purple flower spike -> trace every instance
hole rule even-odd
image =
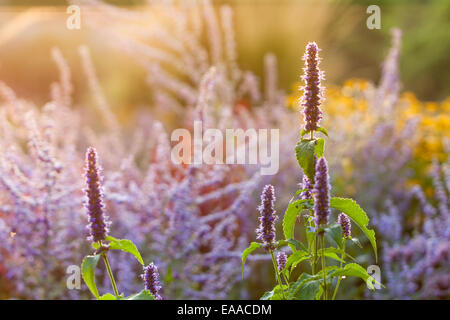
[[[278,219],[278,217],[275,213],[274,206],[275,197],[274,192],[274,187],[271,185],[266,185],[263,190],[261,197],[261,204],[258,208],[260,215],[259,219],[260,225],[258,229],[256,230],[257,234],[257,239],[263,242],[267,250],[271,250],[274,248],[275,236],[275,223]]]
[[[153,262],[148,265],[148,266],[143,268],[145,273],[141,275],[141,277],[144,281],[145,285],[145,289],[151,292],[154,296],[156,300],[162,300],[162,298],[159,294],[159,289],[160,291],[161,287],[159,280],[159,274],[158,269],[154,263]]]
[[[86,163],[85,172],[87,188],[84,190],[87,196],[86,206],[89,219],[88,229],[90,233],[88,240],[94,242],[98,242],[104,240],[108,233],[109,222],[104,210],[105,207],[102,200],[103,196],[101,184],[101,169],[99,165],[96,151],[93,147],[89,147],[86,154]]]
[[[306,189],[300,194],[300,198],[305,200],[312,199],[312,184],[309,178],[304,174],[303,177],[302,189]]]
[[[311,42],[307,45],[305,54],[303,58],[304,62],[305,60],[304,74],[301,79],[305,82],[305,86],[301,88],[304,92],[303,96],[301,99],[301,104],[304,108],[305,132],[316,131],[319,127],[319,123],[322,117],[322,113],[319,108],[323,99],[323,89],[319,83],[324,79],[324,73],[319,69],[320,59],[318,54],[320,50],[315,42]]]
[[[284,270],[286,265],[287,260],[287,256],[286,256],[285,252],[282,251],[278,253],[277,257],[277,261],[278,269],[280,272]]]
[[[351,223],[349,218],[346,214],[342,213],[340,213],[338,217],[338,222],[341,226],[344,238],[345,236],[346,238],[351,236]]]
[[[331,187],[329,183],[328,166],[326,159],[323,157],[318,160],[316,165],[315,172],[315,182],[313,192],[314,202],[315,222],[316,226],[326,225],[328,223],[328,219],[330,212],[330,191]]]

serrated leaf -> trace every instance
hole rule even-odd
[[[283,230],[285,238],[286,239],[293,239],[294,237],[294,229],[295,223],[297,216],[299,213],[304,207],[304,203],[305,203],[309,200],[297,200],[288,205],[288,206],[284,215],[283,220]],[[294,245],[290,244],[289,246],[294,253],[296,250]]]
[[[323,157],[324,152],[324,148],[325,140],[322,138],[316,140],[317,142],[314,149],[314,152],[317,158],[319,158]]]
[[[98,298],[98,300],[121,300],[119,299],[110,293],[107,293],[103,295]]]
[[[138,293],[130,296],[125,299],[127,300],[156,300],[154,296],[147,290],[143,290]]]
[[[340,248],[342,248],[343,245],[342,230],[341,226],[339,224],[335,224],[326,229],[326,234],[327,238],[335,243]]]
[[[250,254],[255,250],[259,248],[263,247],[263,245],[259,243],[255,242],[252,242],[249,247],[244,250],[242,254],[242,265],[241,276],[243,277],[244,268],[245,262],[249,254]]]
[[[312,276],[308,274],[303,273],[296,282],[290,285],[290,289],[288,293],[288,300],[315,300],[320,287],[320,282],[317,280],[311,280]],[[305,281],[309,279],[311,281]]]
[[[120,250],[124,252],[127,252],[133,255],[141,264],[142,265],[144,265],[144,263],[140,253],[139,252],[136,246],[131,240],[125,239],[117,239],[113,237],[109,236],[105,239],[111,242],[109,244],[109,249],[116,250]]]
[[[352,199],[334,197],[330,199],[330,205],[331,207],[343,212],[355,223],[359,226],[359,227],[365,234],[369,240],[373,248],[375,256],[377,262],[377,248],[374,230],[368,229],[369,219],[367,215],[361,207]]]
[[[302,243],[295,239],[290,239],[286,240],[286,242],[293,245],[298,249],[302,250],[307,251],[307,249]]]
[[[261,300],[269,300],[273,297],[274,293],[273,291],[267,291],[267,293],[266,291],[260,299]]]
[[[300,133],[301,137],[304,138],[302,137],[306,134],[306,130],[304,129],[302,129]]]
[[[362,248],[362,246],[360,242],[357,238],[351,238],[350,240],[359,247]]]
[[[336,270],[332,273],[332,277],[339,276],[349,276],[358,277],[365,281],[371,290],[375,289],[372,282],[378,283],[375,279],[368,274],[366,270],[359,265],[355,263],[349,263],[351,264],[347,264],[344,268]],[[369,279],[372,281],[367,281]]]
[[[303,171],[312,182],[314,181],[314,159],[315,149],[317,142],[317,140],[302,139],[300,142],[298,142],[295,148],[296,158],[299,164]]]
[[[338,255],[340,252],[341,251],[335,248],[327,248],[324,250],[322,249],[318,250],[318,256],[320,256],[323,254],[327,257],[340,262],[345,262],[343,259],[338,256]]]
[[[316,130],[322,133],[326,136],[328,137],[328,133],[326,129],[322,127],[320,127]]]
[[[86,256],[83,260],[81,267],[82,277],[89,289],[92,293],[97,299],[99,298],[99,294],[95,283],[95,269],[97,265],[100,258],[100,255],[95,255],[93,256]]]
[[[309,252],[301,250],[299,250],[290,255],[287,260],[285,269],[290,269],[295,268],[296,265],[301,262],[305,260],[309,259]]]

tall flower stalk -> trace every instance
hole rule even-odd
[[[116,297],[120,296],[119,295],[116,283],[102,242],[106,239],[109,231],[109,223],[108,218],[105,213],[105,207],[103,201],[103,195],[101,183],[101,168],[98,162],[98,158],[96,150],[92,147],[88,147],[86,154],[86,171],[85,175],[87,188],[85,190],[87,198],[86,206],[89,219],[88,229],[90,234],[88,238],[92,243],[97,243],[100,248],[101,255],[104,262]]]
[[[89,220],[88,226],[89,234],[88,240],[95,242],[100,242],[105,239],[108,234],[110,224],[107,216],[105,212],[105,207],[103,201],[103,195],[101,183],[101,168],[98,162],[98,158],[96,150],[90,146],[86,153],[86,165],[85,167],[86,187],[85,191],[87,200],[85,205],[86,207]]]
[[[88,147],[86,154],[86,163],[85,168],[86,186],[85,191],[87,200],[85,206],[87,210],[89,235],[88,240],[92,243],[92,247],[96,250],[94,255],[86,256],[82,263],[82,275],[88,287],[95,297],[101,300],[109,300],[112,298],[120,300],[148,300],[152,299],[161,300],[159,293],[161,287],[159,281],[159,275],[157,267],[152,263],[145,267],[142,277],[145,283],[145,290],[139,293],[126,298],[119,293],[107,254],[108,250],[120,250],[131,254],[143,265],[143,260],[139,252],[134,243],[127,239],[119,239],[109,236],[109,227],[110,223],[105,211],[105,206],[103,202],[103,198],[101,168],[99,164],[97,153],[94,148]],[[108,294],[100,296],[94,280],[95,270],[100,256],[103,260],[115,295]]]
[[[324,73],[319,68],[320,61],[319,54],[320,50],[315,42],[311,42],[307,45],[303,60],[305,61],[304,74],[301,79],[305,82],[305,85],[301,88],[304,92],[301,100],[301,104],[304,108],[303,112],[305,124],[304,129],[306,133],[311,133],[311,139],[313,136],[313,132],[319,129],[322,116],[322,112],[319,108],[323,99],[323,89],[321,86],[321,82],[324,78]]]
[[[268,251],[272,251],[274,249],[275,241],[275,224],[278,219],[278,217],[274,208],[274,203],[275,199],[274,188],[272,185],[266,185],[263,190],[261,197],[261,204],[258,209],[260,213],[259,221],[260,223],[259,227],[256,231],[257,235],[257,239],[262,241],[262,242]]]
[[[262,241],[264,247],[269,253],[271,257],[274,269],[276,279],[284,295],[281,279],[278,270],[277,262],[274,255],[276,233],[275,224],[278,219],[278,217],[274,208],[275,194],[274,187],[271,185],[266,185],[263,190],[261,197],[261,203],[258,209],[260,213],[259,221],[260,223],[259,227],[256,231],[257,235],[257,239]]]
[[[257,231],[259,243],[253,242],[243,253],[242,257],[243,267],[249,254],[259,248],[263,248],[270,253],[278,283],[273,290],[265,293],[262,299],[329,299],[328,292],[333,282],[333,278],[337,278],[336,286],[331,299],[336,298],[340,283],[345,276],[355,276],[359,277],[368,283],[373,283],[373,278],[367,273],[366,269],[355,263],[346,263],[345,240],[356,240],[351,238],[351,219],[357,223],[369,240],[377,257],[377,250],[374,231],[368,228],[369,219],[364,211],[351,199],[339,198],[330,196],[331,187],[327,161],[324,156],[325,139],[316,137],[314,133],[319,132],[328,137],[328,132],[319,125],[322,115],[320,108],[323,89],[319,83],[323,78],[323,73],[318,67],[320,60],[318,55],[319,49],[315,42],[309,42],[306,48],[304,74],[302,78],[305,82],[304,93],[301,103],[304,108],[303,112],[305,124],[301,132],[302,137],[295,148],[297,160],[303,172],[303,182],[301,188],[290,201],[283,219],[284,240],[275,241],[275,223],[277,219],[273,206],[274,195],[272,186],[266,186],[262,193],[260,211],[260,225]],[[295,239],[295,225],[304,210],[308,213],[304,217],[306,245]],[[289,282],[293,269],[304,260],[309,260],[311,267],[311,275],[303,271],[294,283]],[[332,208],[342,211],[338,218],[338,224],[330,224],[330,217]],[[288,245],[292,253],[288,258],[282,250],[275,261],[273,251],[281,248]],[[338,261],[339,266],[327,267],[327,259]],[[319,257],[321,261],[321,270],[316,269]],[[329,234],[333,242],[326,240],[325,234]],[[310,133],[309,138],[302,138],[306,133]],[[287,285],[283,286],[281,280],[282,276]],[[332,247],[327,248],[331,243]]]

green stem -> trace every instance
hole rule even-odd
[[[271,256],[274,268],[274,270],[276,277],[278,283],[282,292],[283,297],[286,301],[287,300],[285,296],[283,288],[279,274],[276,261],[272,250],[269,251]]]
[[[318,247],[318,242],[317,235],[315,235],[314,238],[314,250],[313,263],[312,272],[313,276],[315,273],[315,267],[317,260],[318,253],[317,255]]]
[[[337,296],[338,289],[342,278],[340,275],[338,278],[338,281],[335,288],[333,295],[332,300],[335,300],[336,294]],[[341,257],[342,260],[344,260],[345,256],[345,238],[343,242],[343,247]],[[343,266],[343,262],[341,260],[340,264],[340,268],[344,267]]]
[[[324,295],[324,299],[326,300],[328,299],[327,294],[326,271],[325,254],[324,256],[325,248],[324,236],[322,233],[321,237],[322,255],[322,269],[323,277]]]
[[[290,285],[289,286],[289,281],[285,274],[286,273],[281,272],[281,273],[283,276],[286,283],[288,287],[288,291],[289,291]]]
[[[105,253],[103,251],[102,256],[102,257],[104,261],[110,278],[112,286],[116,297],[119,297],[119,295],[112,271],[107,257]]]

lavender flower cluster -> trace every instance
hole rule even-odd
[[[330,192],[331,186],[329,182],[328,165],[326,159],[322,156],[317,162],[315,170],[315,175],[314,179],[315,181],[314,188],[312,191],[314,202],[315,222],[316,226],[323,226],[327,224],[329,219],[330,211]]]
[[[145,289],[151,292],[157,300],[162,300],[162,298],[160,294],[159,293],[160,289],[162,288],[159,281],[159,274],[158,269],[154,263],[150,263],[148,266],[144,267],[144,274],[141,275],[141,277],[144,281],[145,287]]]
[[[270,128],[274,119],[290,118],[282,106],[283,96],[276,86],[276,61],[273,56],[266,61],[267,79],[273,79],[265,85],[265,95],[260,90],[257,77],[252,72],[240,70],[234,62],[232,29],[223,32],[216,26],[232,27],[229,7],[222,7],[220,21],[208,0],[198,7],[206,17],[187,15],[168,5],[166,10],[190,26],[172,31],[165,21],[155,21],[153,36],[164,35],[165,44],[190,48],[181,50],[179,56],[151,56],[149,61],[144,52],[151,53],[152,49],[122,35],[113,43],[137,59],[149,73],[149,83],[155,91],[154,105],[139,113],[133,130],[128,130],[121,125],[103,92],[87,47],[80,47],[79,52],[88,87],[94,98],[94,110],[81,105],[74,109],[70,66],[59,49],[51,51],[61,78],[51,86],[51,100],[42,108],[31,102],[19,98],[7,84],[0,83],[1,110],[0,115],[1,147],[0,169],[0,297],[34,299],[89,298],[87,290],[69,290],[66,286],[66,271],[69,266],[79,264],[85,254],[91,251],[85,235],[92,241],[101,241],[107,236],[109,223],[105,210],[112,221],[111,230],[116,237],[131,239],[142,251],[142,257],[158,265],[166,298],[205,299],[228,298],[240,276],[240,253],[252,235],[254,228],[253,192],[270,181],[270,177],[261,177],[257,166],[222,166],[218,165],[184,166],[174,165],[171,160],[171,144],[163,124],[154,119],[154,110],[181,113],[186,122],[179,125],[189,128],[200,115],[206,124],[218,128]],[[116,279],[125,294],[141,290],[141,284],[134,275],[139,272],[139,266],[124,253],[116,253],[112,267],[117,272]],[[117,18],[107,32],[117,32],[116,28],[131,12],[92,0],[101,13],[97,19],[91,19],[87,9],[86,21],[91,27],[113,13]],[[165,71],[166,65],[185,70],[186,62],[191,71],[188,85]],[[203,47],[202,32],[198,34],[191,30],[199,24],[211,32],[211,47]],[[106,270],[100,269],[97,281],[99,290],[111,290]],[[84,202],[89,214],[89,235],[85,230]],[[258,107],[254,111],[239,107],[239,100]],[[85,178],[82,166],[87,146],[95,146],[87,152]],[[102,179],[96,152],[100,155],[104,174]],[[219,45],[225,33],[225,52]],[[214,62],[216,72],[207,72]],[[220,113],[213,109],[209,106],[220,106]],[[180,99],[170,99],[174,91]],[[245,290],[236,294],[246,296]]]
[[[273,250],[275,243],[275,238],[276,234],[275,224],[278,218],[274,209],[274,203],[275,199],[274,188],[272,185],[266,185],[263,190],[261,196],[261,204],[258,209],[260,213],[259,221],[260,223],[259,227],[256,231],[257,235],[256,239],[261,240],[265,246],[266,250]]]
[[[322,113],[319,108],[323,99],[323,89],[320,84],[321,80],[324,80],[324,73],[319,68],[320,61],[319,54],[320,50],[315,42],[311,42],[307,45],[305,54],[303,58],[305,62],[304,74],[302,77],[306,85],[302,89],[304,92],[303,96],[301,100],[301,104],[304,108],[304,117],[305,125],[304,130],[307,132],[318,130],[320,121],[322,117]]]
[[[101,184],[101,174],[96,151],[93,147],[89,147],[86,154],[86,175],[87,187],[85,190],[87,198],[86,206],[89,217],[89,223],[88,227],[90,234],[88,239],[93,242],[100,242],[105,239],[108,234],[109,229],[108,228],[109,224],[110,224],[104,211],[103,194]]]

